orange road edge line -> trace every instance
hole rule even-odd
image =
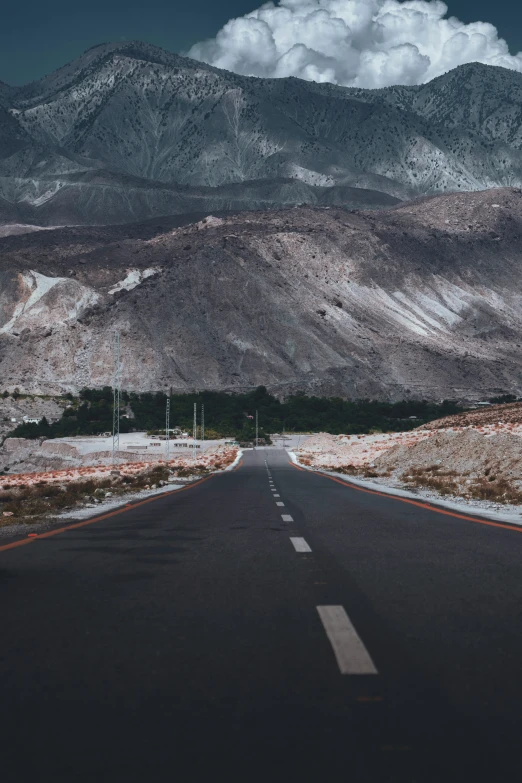
[[[329,475],[320,471],[309,471],[293,463],[289,463],[296,469],[306,472],[313,472],[318,475],[336,482],[346,487],[369,494],[375,495],[389,499],[399,501],[432,511],[441,514],[487,526],[511,530],[517,532],[522,532],[522,526],[517,526],[513,524],[497,522],[470,516],[444,509],[432,504],[425,503],[375,490],[371,490],[351,483]]]
[[[179,489],[163,493],[144,500],[130,506],[126,506],[103,515],[59,528],[40,534],[35,537],[22,539],[0,547],[0,552],[9,550],[32,543],[40,539],[48,538],[70,530],[81,528],[88,525],[96,523],[121,514],[162,498],[170,496],[198,485],[212,478],[213,474]]]

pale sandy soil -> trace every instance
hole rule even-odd
[[[39,439],[7,438],[0,449],[0,470],[10,474],[25,474],[67,470],[78,468],[103,466],[112,463],[112,437],[92,436],[81,436],[43,440]],[[117,455],[119,463],[157,463],[163,461],[166,455],[166,443],[149,436],[144,432],[120,434],[120,449]],[[170,441],[170,459],[180,458],[191,459],[194,442],[190,439],[179,439]],[[195,441],[195,453],[198,461],[203,454],[207,456],[216,448],[225,447],[226,439],[216,441]]]
[[[186,449],[183,454],[176,453],[166,463],[163,443],[159,454],[128,454],[124,452],[120,452],[116,466],[122,475],[133,475],[156,464],[167,464],[172,469],[189,468],[195,464],[211,470],[215,468],[216,463],[227,461],[231,454],[236,453],[237,449],[227,447],[220,443],[216,443],[200,453],[196,453],[196,459],[192,459],[192,449]],[[28,486],[44,481],[50,483],[72,481],[89,478],[97,479],[107,477],[114,468],[110,451],[91,452],[87,455],[96,458],[96,464],[78,465],[73,463],[68,467],[52,470],[30,470],[26,472],[12,473],[0,477],[0,484],[5,490],[13,487]],[[47,444],[56,444],[56,441],[46,441]]]
[[[403,446],[408,447],[440,435],[445,432],[452,433],[463,433],[467,431],[477,432],[488,438],[500,434],[504,434],[522,437],[522,424],[502,423],[497,423],[476,427],[449,427],[443,430],[417,429],[410,432],[367,435],[341,435],[337,436],[321,433],[309,437],[301,448],[297,452],[301,462],[310,460],[310,465],[315,467],[352,465],[356,467],[373,466],[378,459],[395,446]]]

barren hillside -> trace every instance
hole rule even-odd
[[[125,389],[238,389],[263,384],[282,394],[298,391],[356,397],[482,398],[501,392],[522,392],[522,193],[516,188],[436,197],[378,213],[355,213],[343,210],[307,208],[212,217],[182,226],[178,217],[125,227],[60,229],[0,238],[0,377],[5,388],[52,392],[112,383],[111,341],[115,330],[121,331]]]

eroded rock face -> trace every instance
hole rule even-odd
[[[112,383],[112,333],[121,331],[124,388],[191,390],[196,388],[241,389],[262,384],[281,394],[296,392],[395,399],[410,396],[438,399],[522,391],[522,193],[513,189],[436,197],[378,213],[351,213],[343,210],[302,208],[275,212],[244,213],[182,226],[170,219],[129,227],[64,229],[0,238],[0,375],[4,387],[49,394]]]

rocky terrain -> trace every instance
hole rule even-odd
[[[517,419],[512,406],[492,406],[487,421],[482,418],[473,423],[473,413],[453,416],[433,422],[410,432],[366,435],[334,436],[323,433],[310,437],[297,452],[300,463],[312,467],[369,479],[386,487],[411,490],[429,498],[445,497],[453,500],[469,502],[485,511],[512,506],[518,514],[522,501],[522,419],[519,406]]]
[[[407,397],[480,399],[504,392],[520,394],[522,385],[522,192],[516,188],[429,198],[385,211],[361,213],[331,208],[304,208],[206,218],[184,226],[176,218],[125,227],[69,228],[0,238],[0,375],[5,389],[54,394],[112,383],[112,338],[116,330],[121,332],[123,367],[122,387],[131,390],[211,388],[237,390],[263,384],[282,395],[298,391],[330,395],[394,399]]]
[[[423,425],[423,430],[434,430],[445,429],[448,427],[473,427],[479,430],[490,427],[503,427],[511,425],[522,425],[522,402],[517,402],[500,405],[493,405],[481,409],[468,411],[461,414],[445,417]]]
[[[464,65],[425,85],[366,90],[303,81],[294,78],[266,79],[239,76],[137,41],[95,46],[73,62],[27,87],[0,89],[0,223],[47,225],[129,222],[163,214],[239,209],[254,209],[303,203],[387,207],[391,200],[442,192],[522,185],[522,73],[480,64]]]

